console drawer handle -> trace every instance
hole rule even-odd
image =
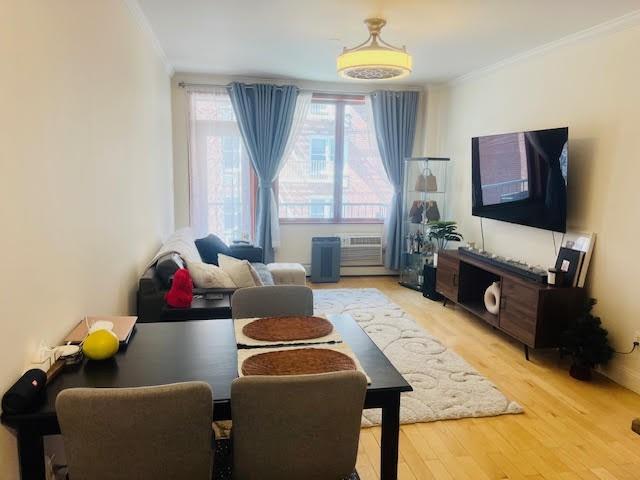
[[[500,299],[500,308],[503,309],[506,307],[506,296],[502,295]]]
[[[458,275],[457,273],[453,273],[453,286],[458,286],[458,281],[457,277]]]

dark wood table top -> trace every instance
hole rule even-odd
[[[212,386],[214,397],[214,416],[217,420],[230,418],[230,384],[237,376],[237,352],[232,319],[197,321],[150,323],[138,324],[127,348],[119,353],[112,359],[100,362],[85,362],[81,368],[65,371],[48,385],[46,401],[37,412],[19,415],[3,415],[2,422],[13,427],[45,420],[56,421],[55,402],[58,393],[64,389],[76,387],[108,387],[115,388],[156,385],[197,380],[205,382]],[[380,407],[384,401],[384,394],[412,391],[411,387],[357,323],[349,315],[335,315],[330,317],[345,341],[352,349],[372,381],[367,390],[366,408]]]

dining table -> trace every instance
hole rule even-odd
[[[78,387],[101,388],[115,388],[158,385],[190,381],[204,381],[211,386],[214,398],[213,420],[231,420],[231,384],[238,376],[237,348],[232,319],[212,319],[210,320],[146,323],[137,324],[128,344],[109,360],[99,361],[86,360],[74,367],[67,368],[47,385],[45,401],[34,411],[18,414],[2,414],[0,422],[16,434],[21,480],[45,480],[44,436],[61,434],[55,407],[57,395],[65,389]],[[396,480],[397,476],[401,394],[412,390],[411,386],[361,327],[349,314],[328,315],[346,344],[351,348],[370,380],[365,396],[364,409],[381,409],[380,476],[381,480]]]

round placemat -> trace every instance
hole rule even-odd
[[[246,359],[242,365],[242,375],[295,375],[324,373],[347,370],[356,370],[355,360],[344,354],[334,350],[314,348],[304,348],[300,349],[282,350],[257,354]]]
[[[258,319],[244,326],[242,332],[248,337],[255,340],[276,342],[279,341],[293,341],[314,339],[323,337],[330,334],[333,330],[333,326],[331,322],[324,318],[312,316],[286,316],[282,317],[268,317]]]

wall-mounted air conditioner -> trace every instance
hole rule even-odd
[[[382,237],[379,235],[353,234],[340,234],[341,242],[341,266],[378,266],[383,265]]]

